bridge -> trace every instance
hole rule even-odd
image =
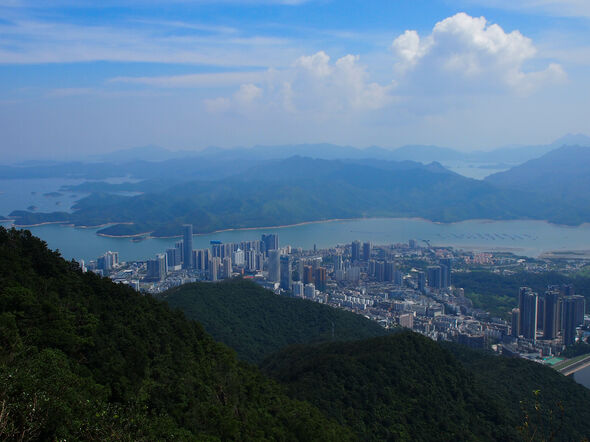
[[[562,374],[568,376],[590,366],[590,354],[586,354],[581,356],[564,361],[554,365],[553,368]]]

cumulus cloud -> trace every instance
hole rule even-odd
[[[531,39],[524,36],[517,30],[507,33],[499,25],[490,23],[483,17],[472,17],[464,13],[460,13],[436,23],[430,35],[421,38],[416,31],[407,31],[392,42],[392,49],[397,61],[395,66],[398,73],[403,74],[412,71],[414,76],[422,78],[426,73],[438,83],[457,84],[457,79],[461,79],[460,86],[475,86],[484,90],[489,87],[508,87],[523,93],[528,93],[544,83],[559,81],[565,78],[565,73],[559,64],[551,64],[541,71],[525,71],[526,63],[535,59],[537,51]]]
[[[322,50],[312,55],[301,56],[287,69],[267,71],[265,79],[258,84],[249,83],[241,85],[238,91],[228,100],[235,109],[256,105],[272,110],[292,112],[312,112],[324,113],[371,110],[382,108],[393,101],[392,92],[393,84],[383,85],[368,81],[368,74],[365,67],[359,63],[359,56],[347,55],[332,62],[330,56]]]

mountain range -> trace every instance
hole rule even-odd
[[[148,180],[130,187],[144,193],[131,197],[102,192],[92,194],[76,203],[73,213],[59,212],[50,214],[15,210],[10,215],[18,225],[31,225],[46,222],[63,222],[81,226],[115,224],[100,230],[101,234],[119,236],[150,233],[154,236],[177,236],[182,224],[191,223],[199,234],[225,229],[285,225],[321,220],[366,217],[422,217],[433,221],[450,222],[476,218],[497,219],[542,219],[565,224],[578,224],[590,219],[590,207],[557,200],[548,200],[546,196],[521,190],[499,188],[487,182],[467,178],[449,171],[435,163],[427,165],[411,162],[321,160],[301,157],[293,157],[283,160],[267,161],[253,166],[232,176],[216,180],[156,182],[160,188]],[[95,184],[107,191],[130,189],[128,185]]]

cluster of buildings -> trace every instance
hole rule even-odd
[[[583,296],[575,295],[573,285],[562,285],[558,286],[549,286],[544,294],[539,294],[527,287],[520,287],[518,296],[519,306],[512,310],[511,321],[511,336],[515,339],[504,346],[504,352],[509,353],[522,353],[531,352],[536,354],[539,350],[544,355],[558,354],[564,346],[568,346],[574,344],[578,336],[578,328],[584,325],[585,305],[585,300]]]
[[[519,307],[512,311],[512,322],[491,317],[489,313],[476,308],[461,288],[454,287],[452,279],[456,266],[493,265],[496,261],[505,272],[513,265],[522,265],[522,258],[458,251],[448,248],[421,247],[415,239],[402,244],[378,245],[358,241],[321,250],[304,250],[280,245],[278,234],[263,234],[260,239],[233,243],[211,242],[208,248],[194,250],[192,225],[184,225],[182,241],[146,262],[119,263],[117,252],[109,252],[89,264],[88,269],[109,276],[114,280],[151,293],[159,293],[175,286],[194,281],[216,281],[239,276],[250,279],[278,294],[306,299],[359,313],[379,322],[385,327],[406,327],[437,340],[453,340],[472,347],[490,347],[512,355],[558,354],[565,345],[572,345],[579,331],[578,327],[584,323],[584,298],[574,294],[571,286],[550,287],[545,294],[539,295],[526,288],[520,290]]]

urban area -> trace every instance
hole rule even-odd
[[[508,318],[493,317],[488,312],[475,308],[463,289],[453,285],[453,275],[473,265],[508,268],[512,265],[521,265],[527,260],[508,253],[486,253],[456,250],[452,248],[431,247],[428,241],[409,240],[406,244],[379,245],[358,241],[325,249],[304,250],[287,246],[280,247],[278,234],[263,234],[261,239],[231,243],[212,241],[209,248],[193,250],[193,226],[184,225],[182,238],[175,246],[147,261],[120,262],[118,253],[109,251],[95,261],[79,263],[83,271],[92,271],[143,292],[159,294],[172,287],[196,281],[214,281],[237,277],[250,279],[278,295],[302,298],[355,312],[378,322],[386,328],[397,327],[408,328],[436,340],[456,341],[473,348],[489,348],[499,353],[547,363],[587,333],[584,328],[590,324],[590,317],[586,316],[584,296],[576,295],[572,285],[549,286],[544,293],[536,293],[528,287],[520,287],[518,301]]]

